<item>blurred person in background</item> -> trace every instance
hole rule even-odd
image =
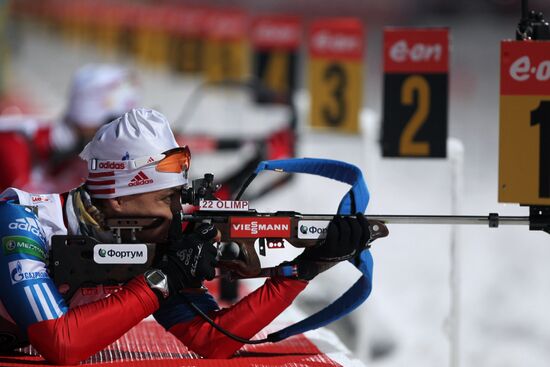
[[[78,154],[95,133],[100,126],[118,117],[139,104],[139,93],[134,75],[127,69],[121,66],[108,64],[88,64],[78,69],[73,76],[70,87],[68,102],[64,115],[56,122],[36,116],[0,116],[0,191],[12,186],[35,192],[65,191],[80,184],[86,173],[85,163],[78,158]]]
[[[165,117],[156,111],[147,109],[133,109],[101,128],[80,155],[87,162],[88,174],[86,183],[64,194],[35,195],[12,187],[0,195],[0,236],[6,241],[0,254],[0,287],[0,335],[4,336],[0,351],[7,351],[30,343],[49,362],[60,364],[74,364],[84,360],[112,343],[150,314],[169,332],[196,353],[208,358],[229,358],[243,345],[218,331],[188,305],[189,298],[219,325],[244,338],[251,338],[289,306],[315,276],[338,262],[352,258],[364,248],[369,238],[368,222],[361,213],[354,218],[337,218],[329,225],[326,239],[306,250],[291,263],[297,267],[294,276],[268,278],[262,286],[229,308],[221,309],[202,282],[213,279],[218,262],[215,242],[221,234],[210,224],[182,223],[181,189],[187,187],[187,174],[191,159],[188,147],[179,147]],[[135,242],[158,244],[151,267],[142,274],[131,276],[116,292],[108,293],[99,285],[96,291],[65,300],[50,275],[47,260],[53,235],[74,235],[91,237],[101,243],[116,244],[114,233],[106,224],[109,218],[154,218],[153,224],[135,232]],[[125,243],[132,242],[131,229],[120,232]]]

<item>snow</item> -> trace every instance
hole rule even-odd
[[[347,346],[369,366],[389,367],[406,365],[413,366],[547,366],[550,359],[550,269],[550,239],[546,233],[529,231],[526,227],[505,226],[495,229],[478,226],[417,225],[389,225],[390,237],[375,241],[372,250],[375,261],[374,288],[370,299],[349,317],[333,326]],[[451,21],[453,44],[450,108],[450,134],[464,145],[462,185],[455,208],[458,214],[483,215],[494,212],[504,215],[528,215],[528,210],[516,204],[497,204],[498,147],[498,72],[500,39],[512,37],[516,20],[498,21],[475,17],[467,22]],[[378,155],[375,132],[381,103],[380,46],[380,28],[373,28],[369,40],[365,110],[362,134],[357,136],[316,132],[307,127],[307,93],[297,96],[301,110],[298,156],[319,157],[344,160],[363,168],[371,193],[368,214],[450,214],[453,209],[453,167],[450,160],[430,160],[382,159]],[[46,33],[35,33],[27,37],[13,63],[12,81],[21,86],[52,115],[61,115],[71,72],[86,62],[105,60],[94,48],[83,47],[71,49]],[[284,188],[256,201],[253,206],[261,210],[290,209],[306,213],[334,211],[346,187],[341,184],[305,175],[294,179]],[[200,79],[174,75],[162,69],[151,69],[128,60],[111,59],[136,67],[144,90],[143,105],[160,109],[172,121],[178,120],[185,100],[200,83]],[[308,313],[327,304],[353,283],[358,274],[349,264],[341,264],[312,281],[298,306]],[[193,118],[212,114],[221,124],[240,113],[249,114],[241,93],[239,106],[220,106],[220,100],[210,95],[215,102],[202,107]],[[202,157],[195,161],[193,175],[199,175],[198,168],[222,173],[237,163],[240,157]],[[456,301],[458,329],[453,328],[451,294],[452,290],[461,297]],[[434,19],[423,22],[442,24],[450,21]],[[452,257],[451,239],[456,238],[456,251]],[[454,289],[451,282],[452,270],[457,277]],[[247,130],[240,125],[234,131],[243,133]]]

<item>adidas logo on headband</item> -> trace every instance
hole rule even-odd
[[[154,180],[149,178],[143,171],[139,171],[139,172],[128,184],[129,187],[145,185],[150,184],[154,182]]]

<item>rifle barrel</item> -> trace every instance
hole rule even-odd
[[[500,216],[496,213],[491,213],[486,216],[456,215],[384,215],[366,214],[367,219],[372,220],[376,220],[388,224],[429,224],[464,225],[487,225],[490,227],[497,227],[500,225],[530,225],[531,221],[529,216]],[[334,214],[304,214],[292,212],[278,212],[276,213],[252,213],[248,214],[252,216],[267,216],[288,215],[299,220],[333,220]],[[214,223],[219,222],[226,222],[229,216],[237,215],[248,215],[237,212],[229,215],[220,215],[213,212],[211,216],[207,215],[196,217],[192,215],[183,215],[183,220],[198,221],[208,219]]]
[[[500,216],[495,213],[493,213],[487,216],[474,216],[452,215],[367,215],[367,219],[378,220],[390,224],[447,224],[451,225],[455,224],[478,225],[488,225],[491,227],[497,227],[500,225],[529,225],[530,221],[528,216]]]

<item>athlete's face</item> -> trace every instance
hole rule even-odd
[[[153,242],[157,243],[165,241],[167,239],[171,221],[173,217],[173,213],[181,212],[181,201],[180,186],[175,188],[165,189],[152,192],[125,196],[114,199],[108,199],[108,208],[105,214],[109,217],[154,217],[163,219],[160,225],[153,228],[147,229],[137,232],[136,236],[138,240],[146,242]]]

